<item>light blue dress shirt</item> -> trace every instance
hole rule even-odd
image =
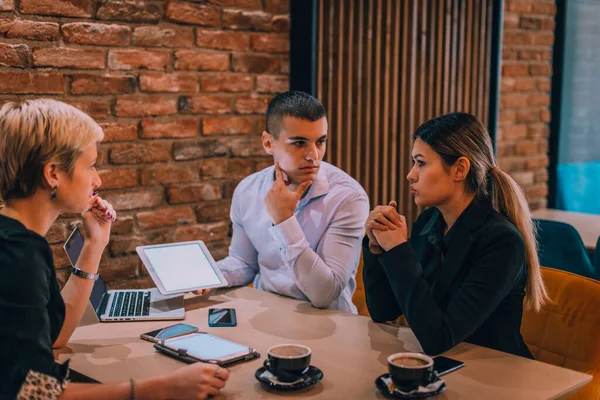
[[[274,166],[269,167],[245,178],[235,189],[230,214],[234,229],[228,257],[217,262],[230,285],[245,285],[253,281],[255,288],[311,302],[316,307],[337,309],[353,313],[358,312],[351,299],[356,287],[355,277],[361,251],[361,243],[364,233],[364,225],[369,213],[368,197],[360,184],[341,170],[327,163],[322,162],[316,179],[298,205],[293,216],[274,227],[263,201],[274,181]]]

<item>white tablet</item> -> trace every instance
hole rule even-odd
[[[161,294],[166,295],[186,292],[203,289],[223,287],[229,285],[217,266],[203,241],[191,241],[158,245],[138,246],[136,250],[146,268]]]

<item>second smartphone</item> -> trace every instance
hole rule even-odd
[[[237,322],[235,309],[229,308],[210,308],[208,316],[208,323],[210,327],[232,327],[237,325]]]
[[[199,331],[198,328],[194,326],[182,323],[174,325],[148,332],[140,335],[140,338],[146,340],[157,343],[165,339],[176,337]]]

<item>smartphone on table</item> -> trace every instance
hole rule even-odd
[[[198,327],[182,323],[180,323],[141,334],[139,338],[149,341],[157,343],[165,339],[176,337],[196,332],[198,331]]]
[[[442,356],[438,356],[433,358],[434,362],[434,370],[437,372],[438,376],[441,376],[456,370],[464,366],[464,362],[460,361],[450,358]]]
[[[236,313],[235,309],[231,308],[210,308],[208,316],[208,323],[210,327],[232,327],[237,325]]]

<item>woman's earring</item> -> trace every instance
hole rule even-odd
[[[57,186],[54,186],[52,189],[51,196],[51,200],[55,200],[57,197]]]

